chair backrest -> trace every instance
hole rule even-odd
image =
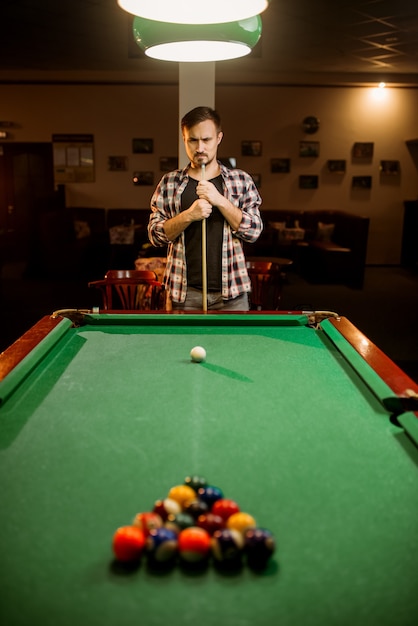
[[[145,270],[123,269],[117,269],[115,270],[108,270],[105,275],[105,279],[128,279],[151,280],[158,280],[156,273],[152,270]]]
[[[106,310],[160,310],[165,308],[165,294],[164,287],[160,281],[156,280],[156,274],[151,270],[109,270],[106,274],[103,280],[89,282],[87,286],[99,289],[101,293],[103,302],[103,308]]]
[[[280,267],[278,263],[266,261],[246,261],[247,270],[251,281],[252,289],[250,296],[251,309],[262,310],[278,310],[280,301],[282,288],[282,277]]]

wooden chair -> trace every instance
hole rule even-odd
[[[100,290],[102,297],[104,310],[160,310],[165,308],[165,294],[164,287],[160,281],[158,281],[155,272],[151,270],[109,270],[103,279],[89,282],[88,286]]]
[[[263,261],[246,261],[246,265],[252,286],[252,290],[250,296],[250,308],[253,310],[278,310],[280,302],[282,287],[282,275],[279,264],[273,262]]]

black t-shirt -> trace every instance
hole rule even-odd
[[[224,218],[218,208],[214,207],[211,214],[206,220],[207,250],[207,285],[208,291],[221,291],[222,283],[222,250]],[[187,281],[189,286],[202,289],[202,223],[198,221],[190,224],[184,231],[187,269]],[[190,178],[181,198],[181,211],[188,209],[198,197],[196,193],[196,188],[199,181]],[[223,186],[222,175],[210,180],[221,194],[223,194]]]

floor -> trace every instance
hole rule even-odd
[[[359,290],[339,285],[316,285],[308,283],[293,271],[288,272],[281,300],[281,310],[330,310],[346,316],[408,374],[418,383],[418,274],[399,267],[367,267],[364,288]],[[96,292],[88,288],[87,280],[63,281],[25,279],[20,267],[6,265],[3,269],[0,287],[0,352],[5,349],[43,316],[63,308],[89,308],[100,305]]]
[[[289,273],[288,280],[283,292],[281,308],[292,310],[308,309],[313,310],[331,310],[347,317],[371,340],[378,346],[412,378],[418,382],[418,274],[399,267],[366,267],[364,287],[360,290],[354,289],[339,285],[314,285],[308,283],[296,275]]]

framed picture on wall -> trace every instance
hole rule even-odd
[[[337,174],[344,174],[346,170],[346,161],[344,160],[328,160],[327,163],[327,168],[330,173]]]
[[[353,176],[352,181],[352,188],[367,190],[372,188],[372,177],[370,176]]]
[[[252,140],[243,140],[241,146],[241,152],[243,156],[262,156],[262,142],[257,140],[258,141]]]
[[[90,134],[60,134],[52,134],[53,147],[54,181],[57,184],[69,182],[82,182],[89,183],[95,181],[94,140],[94,135]]]
[[[355,142],[353,146],[352,154],[353,158],[358,159],[370,159],[373,157],[374,147],[374,142]]]
[[[290,171],[290,163],[291,163],[289,158],[272,158],[271,161],[271,172],[274,173],[289,173]]]
[[[134,138],[132,141],[132,152],[139,154],[149,154],[153,153],[153,139],[147,138]]]
[[[299,178],[299,188],[302,189],[317,189],[318,187],[318,176],[316,175],[300,175]]]
[[[318,157],[319,155],[320,146],[319,142],[315,141],[299,141],[299,156],[304,158],[307,157]]]
[[[381,160],[380,163],[380,170],[381,174],[385,175],[398,176],[400,173],[400,162],[397,160]]]
[[[146,186],[154,184],[154,173],[151,171],[134,171],[133,174],[132,181],[135,186]]]

